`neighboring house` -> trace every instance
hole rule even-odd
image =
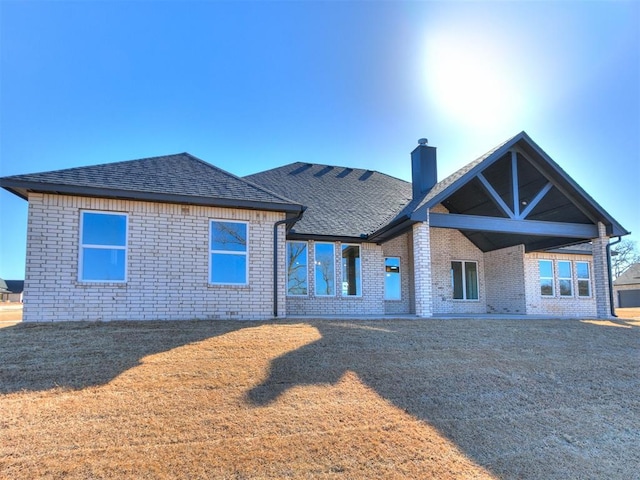
[[[635,263],[628,267],[621,275],[617,277],[613,283],[614,295],[616,307],[621,308],[636,307],[640,307],[640,263]]]
[[[24,284],[24,280],[6,280],[0,279],[0,302],[22,302]]]
[[[603,317],[611,316],[610,270],[607,259],[609,238],[629,234],[532,141],[523,131],[442,181],[437,182],[436,149],[422,140],[411,154],[412,184],[375,171],[298,162],[240,178],[185,153],[154,158],[1,178],[0,186],[29,201],[24,319],[28,321],[150,319],[258,319],[302,315],[373,315],[526,314]]]

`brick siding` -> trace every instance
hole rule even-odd
[[[433,314],[444,314],[459,313],[463,314],[486,313],[485,274],[483,253],[461,233],[457,230],[438,228],[431,228],[431,249],[433,288]],[[451,276],[451,261],[476,261],[478,268],[478,300],[454,300]]]
[[[524,277],[525,273],[524,262],[524,245],[518,245],[484,253],[484,260],[486,283],[486,301],[487,313],[508,314],[526,314],[526,298]]]
[[[284,217],[284,213],[221,208],[42,194],[29,194],[29,208],[24,317],[25,321],[184,319],[265,319],[273,317],[273,224]],[[81,209],[128,213],[128,262],[127,283],[87,283],[78,281],[79,218]],[[249,222],[249,273],[247,286],[209,285],[209,219],[231,219]],[[279,253],[284,260],[284,228],[279,237]],[[281,311],[285,311],[285,298],[283,294],[279,300]]]
[[[383,253],[383,257],[398,257],[400,260],[401,296],[400,300],[384,300],[385,314],[408,314],[415,313],[413,270],[413,243],[411,233],[406,233],[387,242],[382,245]]]
[[[341,286],[342,273],[341,266],[341,242],[334,242],[334,249],[336,294],[332,296],[315,296],[315,274],[313,262],[315,241],[308,241],[308,296],[287,296],[287,315],[291,316],[300,315],[384,315],[384,279],[383,275],[384,263],[382,247],[372,243],[361,243],[361,275],[362,295],[358,297],[354,296],[343,296]]]
[[[596,317],[596,304],[593,268],[593,259],[591,255],[562,254],[540,252],[526,253],[524,257],[525,276],[526,314],[534,314],[553,315],[573,317]],[[557,272],[557,261],[572,261],[572,275],[573,295],[569,297],[560,297],[559,292],[559,281],[556,273],[554,277],[554,297],[542,297],[540,290],[539,260],[552,260],[554,265],[554,272]],[[588,262],[590,271],[590,297],[577,297],[577,291],[578,286],[575,265],[576,261]]]

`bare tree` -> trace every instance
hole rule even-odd
[[[288,257],[287,261],[288,269],[287,275],[288,287],[288,293],[296,295],[307,295],[307,265],[305,255],[306,257],[307,243],[288,243]]]
[[[639,252],[635,241],[626,239],[612,246],[611,251],[611,258],[612,274],[615,279],[620,275],[630,266],[635,263],[640,263],[640,252]]]

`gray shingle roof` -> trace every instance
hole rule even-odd
[[[272,209],[286,211],[299,211],[301,206],[290,200],[205,162],[187,153],[176,154],[121,162],[38,173],[5,177],[0,180],[0,185],[25,198],[27,191],[57,192],[62,193],[171,202],[243,207]]]
[[[619,276],[616,279],[613,283],[618,286],[621,285],[640,285],[640,263],[635,263],[630,266]]]
[[[297,234],[355,237],[372,233],[391,219],[411,200],[412,190],[411,183],[374,171],[316,164],[297,162],[285,166],[250,175],[244,178],[303,204],[307,207],[302,220],[295,224],[293,231]]]

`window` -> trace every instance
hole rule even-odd
[[[360,245],[350,245],[344,244],[342,247],[342,296],[362,296],[361,275]]]
[[[589,262],[576,262],[576,268],[578,288],[578,297],[587,297],[591,296],[590,287],[590,277]]]
[[[248,275],[247,271],[248,265],[247,257],[248,253],[247,241],[248,235],[248,225],[244,222],[211,220],[210,225],[210,284],[227,284],[246,285]]]
[[[127,215],[119,213],[82,211],[81,216],[81,222],[79,272],[79,280],[89,282],[126,282],[127,246]]]
[[[572,281],[572,270],[570,261],[558,261],[557,264],[558,272],[559,286],[560,296],[573,296]]]
[[[287,295],[308,295],[308,275],[307,262],[308,255],[306,242],[287,242]]]
[[[387,257],[385,260],[385,300],[401,300],[401,287],[400,264],[400,258],[396,257]]]
[[[335,255],[334,244],[328,243],[315,243],[315,294],[319,296],[330,296],[335,295]]]
[[[540,291],[541,296],[554,296],[554,281],[553,266],[553,262],[549,260],[539,260]]]
[[[471,262],[453,261],[451,264],[451,269],[453,293],[453,299],[470,300],[478,300],[478,283],[477,262]]]

